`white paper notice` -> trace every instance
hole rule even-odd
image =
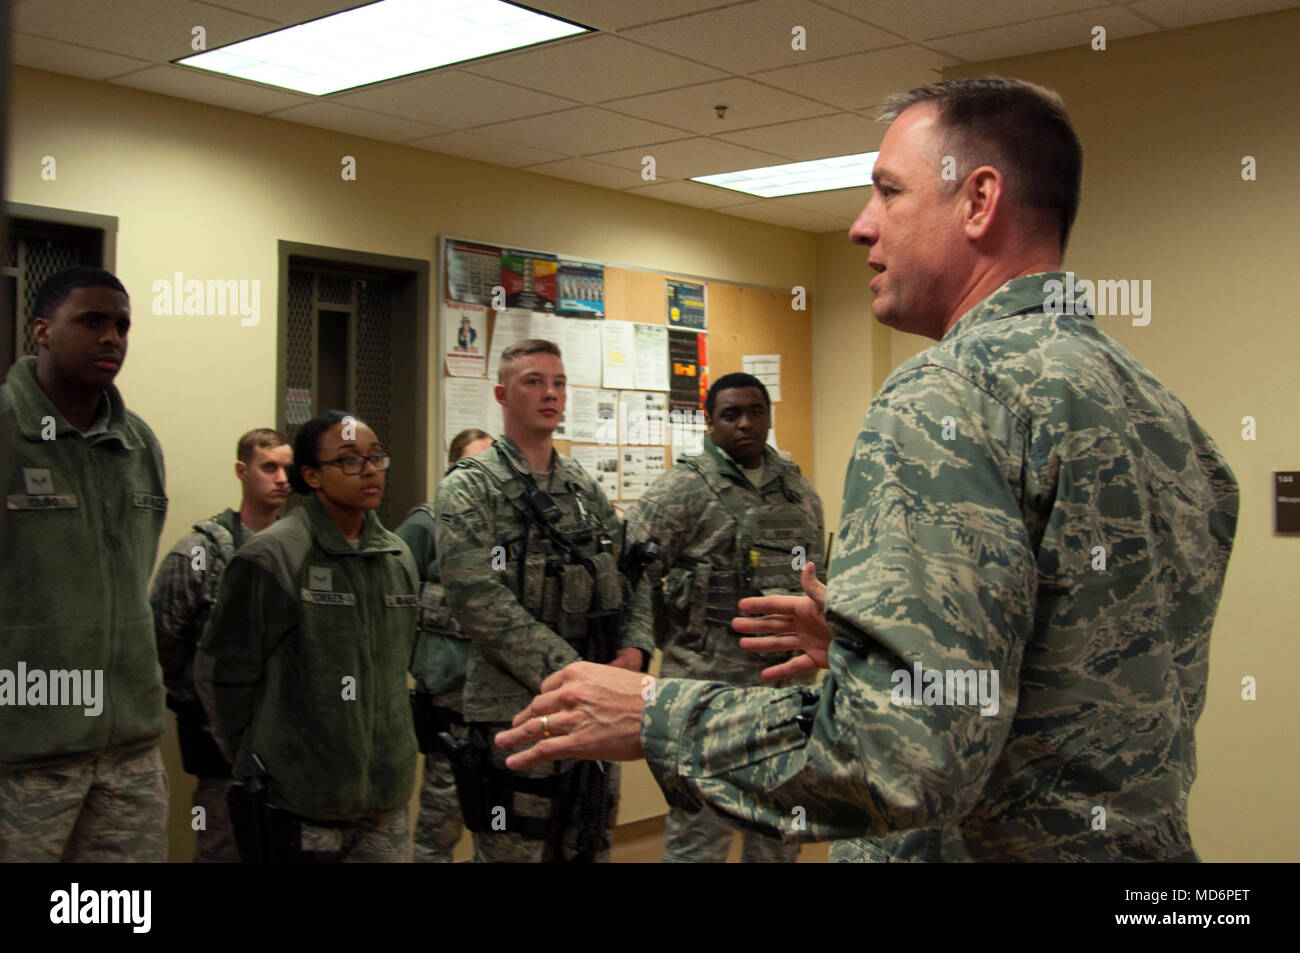
[[[445,362],[448,375],[459,377],[484,377],[488,350],[487,309],[483,305],[444,303],[442,311]]]
[[[561,316],[543,312],[532,312],[531,316],[529,337],[551,341],[563,348],[566,320]]]
[[[772,403],[781,401],[780,390],[780,370],[781,354],[769,354],[767,355],[742,355],[742,362],[743,371],[759,379],[766,386]]]
[[[601,322],[603,341],[603,383],[606,388],[629,389],[635,387],[635,348],[632,323],[606,320]]]
[[[619,395],[619,444],[662,445],[669,441],[667,410],[667,397],[665,393],[634,391],[622,391]]]
[[[601,321],[586,319],[562,319],[564,327],[563,341],[559,342],[563,353],[563,359],[568,386],[600,387],[602,382],[602,356]]]
[[[619,447],[620,473],[618,499],[632,501],[639,499],[646,488],[645,477],[645,449],[638,447]]]
[[[495,382],[498,376],[501,354],[506,347],[529,337],[531,326],[531,311],[524,309],[509,309],[496,312],[495,321],[487,367],[487,377]]]
[[[578,462],[597,483],[608,499],[615,499],[617,494],[618,450],[617,446],[573,446],[570,452],[571,458]]]
[[[444,383],[444,439],[447,444],[462,430],[473,428],[481,429],[493,435],[500,433],[502,428],[502,417],[500,405],[496,403],[491,382],[481,379],[457,378],[447,378]]]
[[[634,332],[636,360],[635,365],[635,385],[638,389],[660,391],[670,390],[668,344],[668,330],[666,326],[643,324],[634,324]]]
[[[769,417],[770,427],[767,444],[779,452],[779,448],[777,444],[776,434],[775,413],[775,407],[771,407]]]

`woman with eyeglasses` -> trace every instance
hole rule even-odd
[[[404,542],[383,527],[374,511],[382,498],[389,459],[369,426],[342,411],[330,411],[304,424],[295,437],[290,484],[307,502],[243,545],[229,565],[196,661],[196,681],[238,783],[231,794],[231,818],[244,860],[304,862],[401,862],[409,859],[408,806],[414,780],[416,746],[406,680],[418,623],[419,573]]]

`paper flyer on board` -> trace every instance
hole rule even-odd
[[[627,389],[635,387],[635,348],[632,323],[607,320],[601,323],[603,343],[603,384],[606,388]]]
[[[564,324],[563,339],[559,343],[563,353],[563,361],[569,386],[601,387],[603,366],[601,322],[597,321],[576,319],[562,319]]]
[[[668,328],[660,325],[634,324],[635,368],[635,386],[642,390],[666,391],[670,388],[668,333]]]

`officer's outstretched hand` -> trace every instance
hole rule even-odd
[[[494,743],[503,748],[515,748],[531,744],[530,748],[507,758],[506,765],[510,770],[520,770],[544,763],[569,758],[600,761],[626,761],[642,758],[641,719],[646,698],[655,680],[639,673],[610,665],[579,661],[551,674],[541,685],[542,693],[535,697],[527,708],[513,718],[513,728],[496,734]]]
[[[825,620],[826,586],[815,577],[815,565],[809,561],[804,567],[800,581],[806,596],[766,596],[746,598],[739,601],[738,609],[745,613],[764,614],[762,618],[734,618],[731,624],[735,631],[759,636],[739,639],[741,649],[757,652],[803,651],[786,662],[764,669],[762,674],[765,679],[776,680],[828,666],[828,649],[833,636]]]

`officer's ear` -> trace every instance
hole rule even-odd
[[[32,333],[34,341],[38,347],[48,347],[50,320],[44,317],[37,316],[33,318],[32,325]]]

